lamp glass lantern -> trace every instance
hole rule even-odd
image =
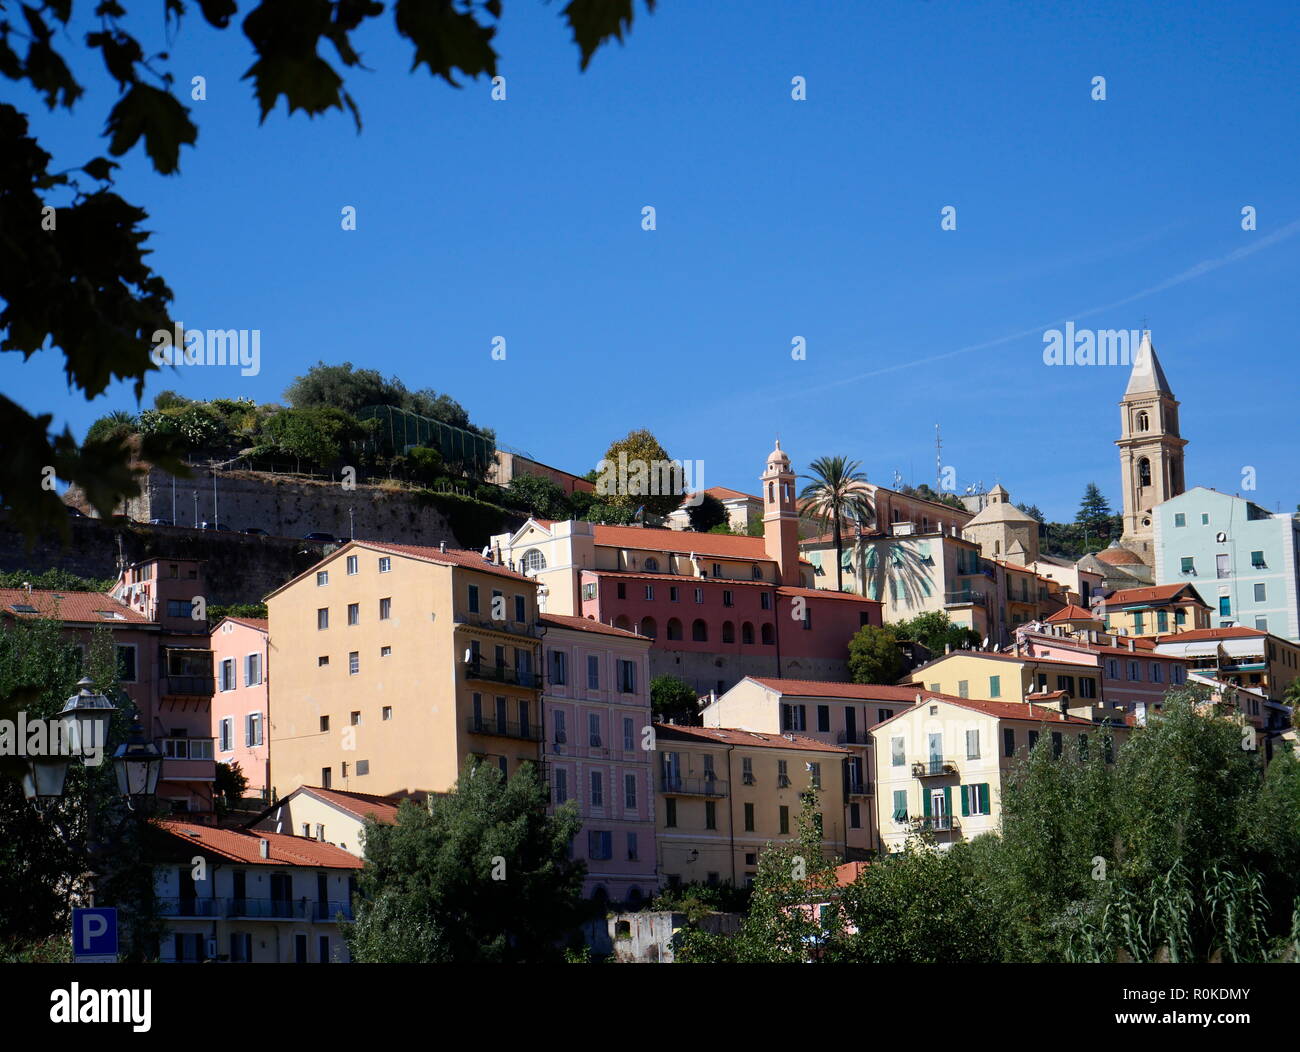
[[[120,793],[129,799],[138,799],[155,796],[163,758],[157,746],[145,740],[142,728],[138,721],[134,725],[128,742],[118,747],[114,755],[114,762]]]
[[[27,771],[22,775],[22,785],[25,798],[36,805],[38,809],[61,798],[63,794],[69,762],[66,756],[42,756],[29,758]]]
[[[112,717],[118,710],[106,696],[94,691],[92,681],[84,676],[77,685],[79,692],[68,699],[58,718],[63,727],[63,735],[69,746],[71,755],[86,759],[102,755],[107,742]]]

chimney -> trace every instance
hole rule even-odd
[[[1059,708],[1062,716],[1067,716],[1069,708],[1069,695],[1063,695],[1059,700]]]
[[[446,553],[446,543],[444,539],[439,542],[439,549],[440,553]]]
[[[262,859],[269,859],[269,841],[265,839],[259,839],[259,854]]]
[[[915,705],[920,706],[923,701],[923,697],[922,693],[918,692],[915,697]]]
[[[1130,637],[1128,641],[1129,643],[1129,648],[1130,652],[1136,652],[1136,637]]]

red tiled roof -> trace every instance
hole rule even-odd
[[[1028,703],[1004,702],[975,699],[945,699],[948,703],[1004,719],[1034,722],[1063,723],[1093,726],[1093,721],[1080,717],[1063,715],[1058,708],[1047,707]]]
[[[1084,620],[1095,621],[1099,619],[1089,611],[1074,604],[1069,604],[1046,618],[1047,622],[1062,622],[1076,620]]]
[[[1262,638],[1270,634],[1264,631],[1241,626],[1223,628],[1197,629],[1160,636],[1156,638],[1156,643],[1171,643],[1197,641],[1226,638]]]
[[[737,499],[742,499],[752,501],[761,501],[761,497],[725,487],[716,486],[707,488],[704,492],[720,500]]]
[[[765,562],[773,562],[766,552],[764,538],[627,526],[597,525],[593,528],[595,543],[603,546],[630,549],[684,553]]]
[[[48,590],[32,590],[30,594],[23,588],[2,588],[0,592],[0,615],[24,618],[56,618],[65,622],[101,623],[108,624],[124,622],[142,625],[152,624],[148,618],[124,605],[107,593]],[[30,605],[36,609],[36,613],[16,611],[14,606]],[[113,617],[101,616],[100,611],[111,612]]]
[[[1127,549],[1118,547],[1114,548],[1107,548],[1093,554],[1097,560],[1109,565],[1123,566],[1140,564],[1142,561],[1139,556]]]
[[[362,869],[362,860],[342,849],[327,843],[306,838],[264,831],[249,832],[243,830],[192,824],[176,818],[157,819],[158,827],[180,839],[188,845],[212,852],[245,864],[273,866],[296,866],[320,868]],[[260,843],[264,839],[269,845],[268,858],[261,857]]]
[[[1140,637],[1130,637],[1136,646],[1131,652],[1126,645],[1125,647],[1089,642],[1068,637],[1038,636],[1031,638],[1034,646],[1059,646],[1065,648],[1097,653],[1116,655],[1155,657],[1155,644],[1151,640]],[[1162,656],[1161,660],[1178,660]]]
[[[778,586],[776,590],[779,595],[854,601],[878,605],[882,604],[880,600],[872,600],[858,594],[824,589],[806,588],[795,586]]]
[[[224,621],[229,620],[243,625],[261,632],[267,632],[269,629],[269,620],[265,618],[251,618],[228,615],[221,620]],[[221,622],[213,626],[214,631]]]
[[[1077,662],[1069,662],[1045,658],[1039,658],[1024,654],[1018,655],[983,651],[957,650],[947,654],[941,655],[929,662],[912,670],[915,674],[948,658],[958,656],[972,657],[1032,664],[1067,665],[1074,667],[1080,667]]]
[[[534,581],[530,577],[484,559],[481,552],[449,548],[445,550],[436,547],[368,541],[358,542],[353,543],[380,550],[393,552],[436,564],[466,568],[522,581]],[[347,551],[346,547],[339,551]]]
[[[304,785],[303,790],[319,798],[360,819],[372,816],[379,822],[386,824],[395,824],[399,804],[388,798],[374,795]]]
[[[866,684],[774,678],[749,676],[749,679],[784,695],[804,697],[843,698],[913,704],[918,696],[946,699],[951,696],[927,691],[914,685],[898,685]]]
[[[602,623],[590,618],[547,613],[538,616],[538,623],[544,626],[550,626],[635,639],[650,642],[649,637]]]
[[[1032,701],[1053,700],[1068,696],[1068,692],[1063,690],[1039,692],[1028,693],[1025,697],[1027,701]]]
[[[818,741],[802,735],[774,733],[763,733],[731,728],[685,726],[654,723],[656,740],[671,741],[698,741],[718,744],[848,754],[850,750]]]
[[[1108,605],[1113,603],[1122,605],[1173,599],[1185,590],[1191,590],[1191,600],[1204,605],[1188,582],[1162,585],[1133,588],[1113,591],[1105,596],[1103,602]]]

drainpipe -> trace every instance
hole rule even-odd
[[[734,798],[733,793],[734,781],[732,756],[735,746],[728,746],[727,755],[728,792],[729,844],[731,863],[732,886],[736,887],[736,871],[734,833]]]
[[[776,660],[776,678],[783,678],[783,673],[781,655],[781,645],[780,641],[781,637],[780,626],[782,618],[779,606],[779,594],[774,591],[773,598],[775,632]]]

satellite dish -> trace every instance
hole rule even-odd
[[[981,646],[982,649],[987,650],[989,646],[990,641],[989,637],[985,636],[983,640]]]
[[[1226,542],[1227,536],[1225,532],[1220,531],[1216,535],[1216,541],[1220,543]]]

